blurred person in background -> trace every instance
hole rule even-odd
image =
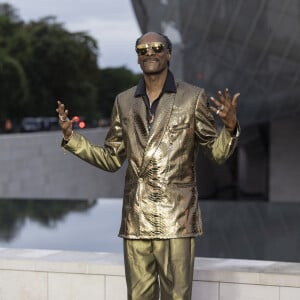
[[[119,235],[124,241],[124,258],[128,295],[128,299],[143,300],[158,299],[191,300],[196,237],[202,234],[202,223],[197,194],[195,172],[195,159],[198,148],[218,163],[222,163],[233,153],[240,131],[237,120],[236,111],[238,92],[231,98],[228,90],[218,92],[218,99],[211,97],[213,106],[209,106],[207,96],[203,89],[175,79],[169,68],[172,52],[172,44],[168,37],[160,33],[148,32],[137,39],[135,48],[139,64],[144,74],[137,85],[117,95],[112,112],[110,126],[103,146],[93,145],[83,136],[73,130],[72,121],[68,117],[68,110],[59,100],[57,110],[63,135],[62,146],[69,151],[85,161],[103,170],[113,172],[117,171],[127,158],[128,166],[126,173],[121,225]],[[212,111],[220,118],[225,126],[218,134]]]

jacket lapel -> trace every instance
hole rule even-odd
[[[168,126],[171,114],[175,99],[175,93],[165,93],[160,100],[155,114],[155,118],[150,131],[148,137],[144,153],[143,161],[141,170],[141,174],[145,170],[147,166],[157,149],[160,144],[163,137]],[[146,125],[147,127],[147,120]]]
[[[135,97],[134,99],[133,114],[133,120],[134,132],[137,146],[141,149],[145,149],[148,139],[147,117],[147,112],[145,104],[142,98],[143,97]],[[142,152],[141,155],[143,155]]]

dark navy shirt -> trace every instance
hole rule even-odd
[[[176,87],[175,80],[173,74],[169,71],[168,71],[165,83],[164,84],[163,88],[158,98],[153,101],[151,106],[148,96],[147,97],[146,87],[145,83],[144,78],[141,78],[138,83],[135,93],[134,97],[142,97],[145,103],[147,110],[148,115],[147,117],[149,130],[151,128],[151,124],[153,121],[157,107],[162,95],[165,93],[176,93]]]

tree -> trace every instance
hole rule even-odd
[[[1,119],[13,118],[17,117],[21,117],[22,109],[25,109],[26,103],[28,99],[28,85],[26,76],[22,67],[20,63],[15,59],[7,55],[0,53],[0,92],[1,106],[0,115]]]
[[[14,22],[19,22],[20,20],[19,14],[18,14],[16,9],[8,3],[0,3],[0,15],[5,17]]]
[[[140,74],[136,74],[124,67],[119,67],[117,68],[108,68],[99,70],[98,83],[98,104],[97,106],[99,111],[99,115],[104,118],[109,118],[111,113],[115,98],[117,94],[137,84],[139,79],[141,76]]]
[[[22,56],[26,55],[26,47],[24,42],[26,39],[24,35],[24,31],[22,29],[22,22],[20,22],[15,10],[7,4],[2,4],[0,7],[0,97],[1,101],[0,118],[3,119],[20,117],[22,111],[26,105],[26,101],[28,100],[28,86],[27,77],[21,62],[21,57],[18,58],[16,54],[16,48],[23,49]],[[19,49],[17,52],[21,53]]]
[[[87,121],[97,119],[101,117],[108,118],[110,115],[115,96],[120,92],[136,84],[140,75],[133,73],[124,67],[115,68],[99,69],[97,62],[98,48],[96,40],[84,32],[78,32],[72,33],[66,30],[62,24],[58,22],[55,17],[45,17],[37,21],[32,21],[28,23],[23,22],[13,7],[8,4],[0,4],[0,118],[4,119],[9,118],[20,120],[24,117],[56,116],[56,100],[62,100],[70,109],[70,115],[80,115],[85,117]]]
[[[31,54],[25,65],[26,72],[30,81],[31,91],[31,104],[28,113],[35,115],[41,114],[48,115],[55,111],[56,101],[59,99],[65,102],[77,114],[83,110],[88,117],[92,118],[95,110],[97,93],[96,80],[98,71],[97,60],[97,42],[86,34],[81,32],[75,33],[70,33],[64,29],[62,25],[56,22],[54,17],[48,17],[36,22],[32,22],[26,26],[30,35],[31,49]]]

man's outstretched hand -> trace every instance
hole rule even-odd
[[[210,97],[210,98],[215,105],[216,106],[211,106],[211,110],[217,114],[221,119],[229,132],[233,132],[235,130],[237,123],[237,119],[236,110],[238,98],[240,95],[240,93],[235,93],[231,101],[231,99],[228,88],[226,88],[225,92],[225,96],[221,91],[218,91],[218,96],[219,100],[215,99],[214,97]]]
[[[69,140],[71,137],[73,131],[72,120],[71,121],[68,117],[68,110],[66,109],[65,108],[64,104],[59,101],[57,101],[58,106],[56,110],[57,111],[59,120],[59,124],[62,130],[63,134],[65,140]]]

